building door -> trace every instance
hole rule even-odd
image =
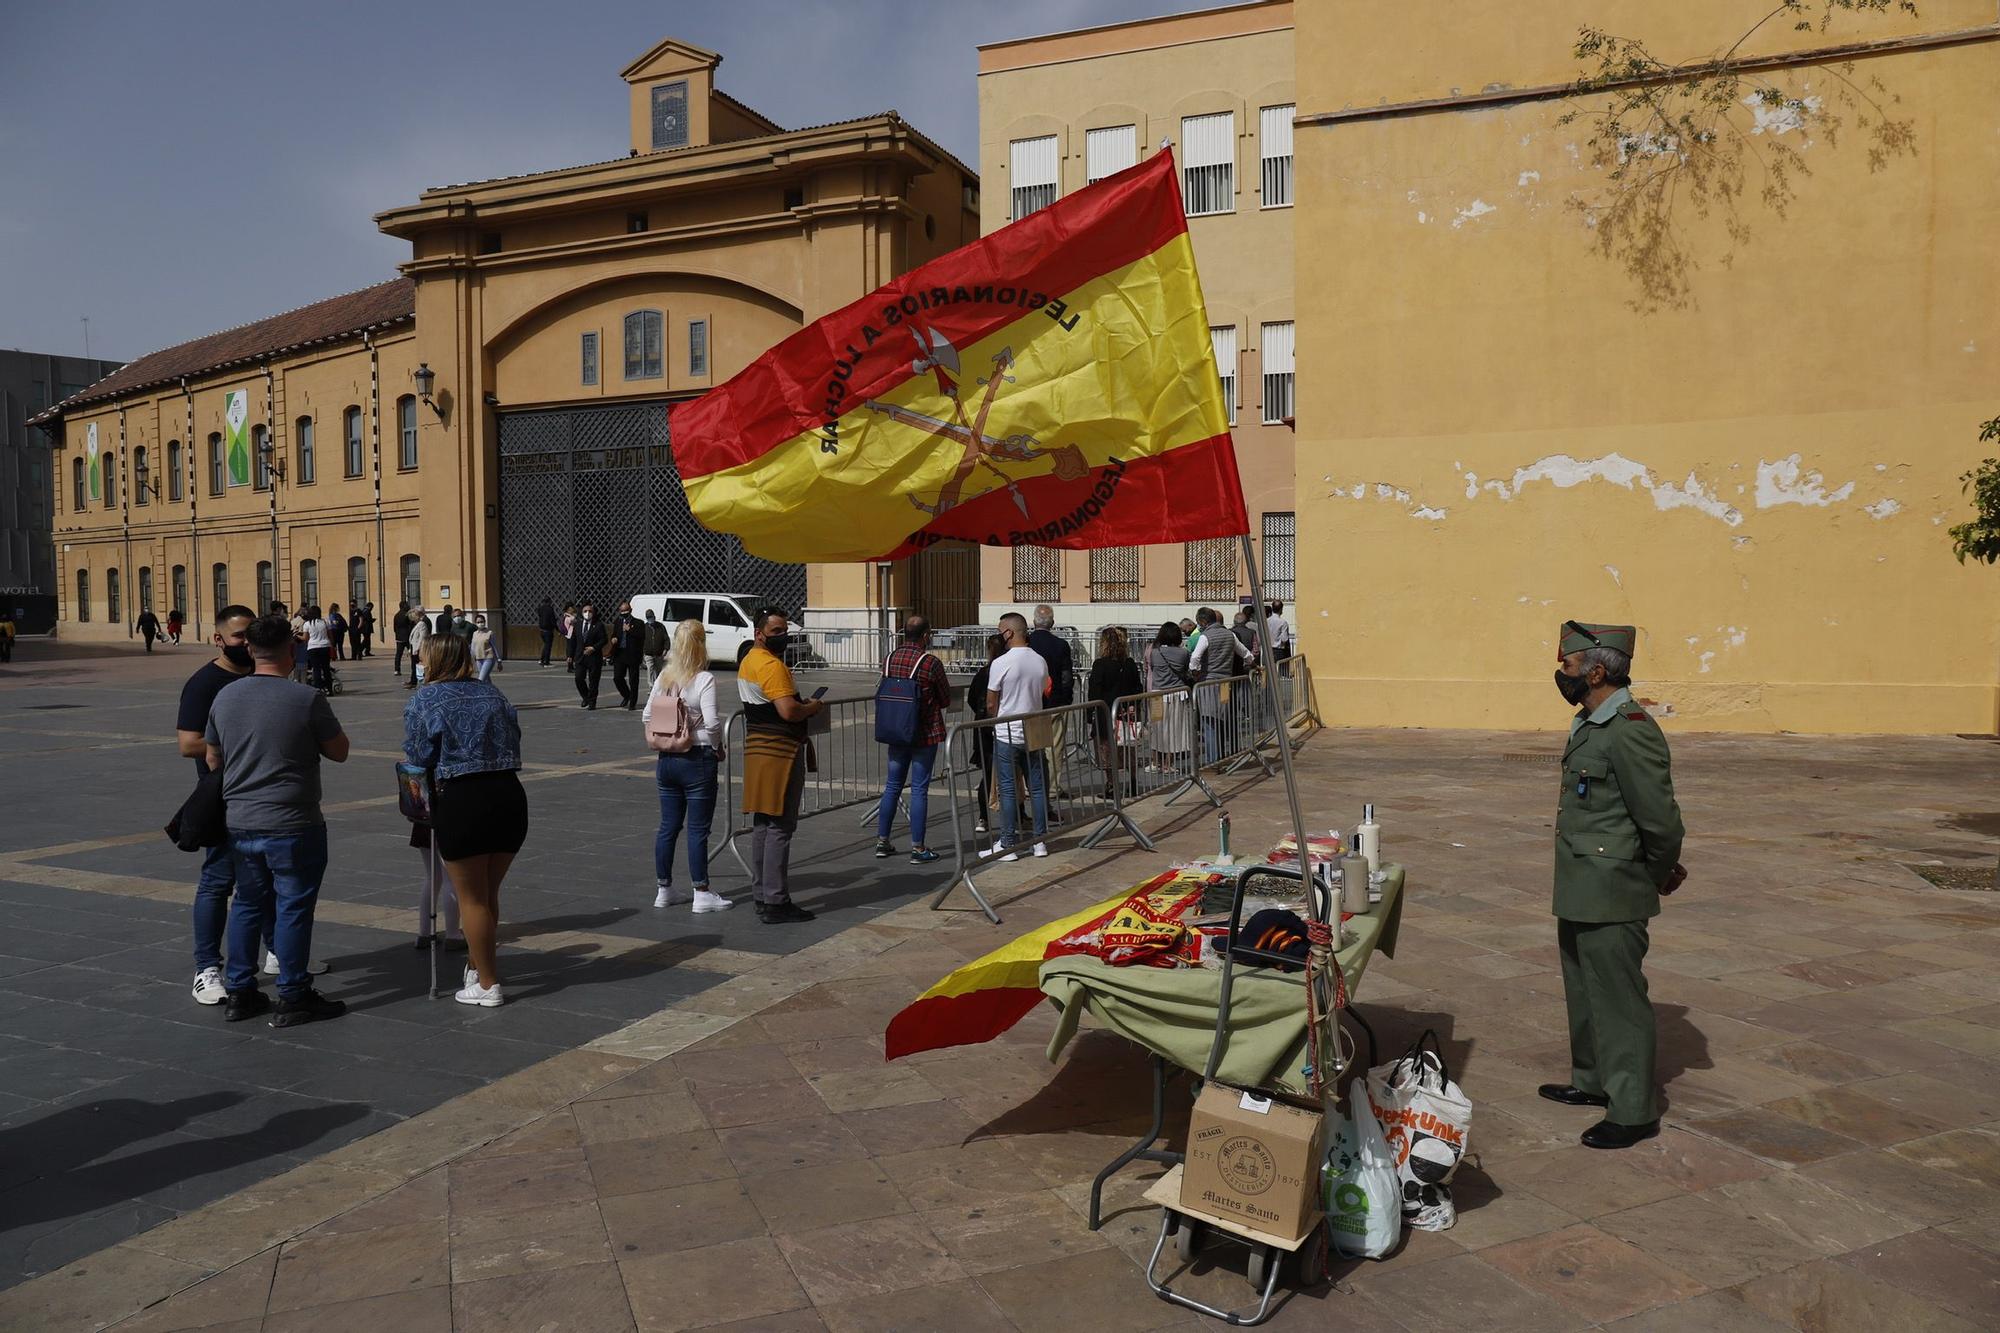
[[[668,439],[667,410],[664,403],[637,403],[506,413],[499,420],[501,602],[510,627],[533,627],[538,602],[546,595],[556,603],[593,599],[604,612],[633,594],[675,592],[736,592],[798,611],[806,598],[805,566],[764,561],[745,554],[738,539],[704,529],[691,515]]]
[[[977,624],[980,593],[980,546],[963,541],[942,541],[899,563],[899,570],[908,580],[901,585],[902,599],[911,610],[926,617],[933,627],[954,627]]]

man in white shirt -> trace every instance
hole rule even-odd
[[[1029,723],[1019,717],[1042,709],[1052,683],[1047,662],[1028,646],[1029,630],[1025,617],[1013,612],[1000,619],[1000,635],[1009,646],[989,667],[987,707],[990,717],[1013,717],[1018,720],[1001,722],[996,728],[994,748],[1001,802],[1001,832],[995,847],[980,852],[982,857],[997,856],[1004,861],[1018,861],[1019,814],[1016,772],[1024,767],[1033,807],[1034,857],[1047,856],[1047,775],[1041,751],[1029,748]]]
[[[1283,614],[1283,606],[1281,602],[1274,601],[1269,604],[1264,626],[1265,641],[1269,644],[1275,659],[1281,660],[1290,656],[1292,651],[1292,629]]]

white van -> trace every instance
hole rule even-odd
[[[684,620],[699,620],[705,625],[710,662],[733,670],[741,647],[752,639],[751,615],[764,598],[758,595],[746,593],[668,593],[634,595],[631,599],[633,614],[642,620],[649,609],[667,626],[670,637],[675,625]]]

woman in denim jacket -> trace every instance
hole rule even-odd
[[[525,840],[528,822],[526,795],[518,779],[521,732],[515,708],[494,685],[474,679],[467,640],[456,634],[435,634],[422,644],[424,682],[405,707],[405,747],[406,759],[431,771],[434,787],[432,824],[436,847],[457,897],[470,960],[457,1002],[495,1008],[504,1001],[497,969],[498,891],[504,875]]]

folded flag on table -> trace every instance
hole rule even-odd
[[[919,268],[789,336],[719,388],[670,409],[670,439],[693,514],[705,527],[739,536],[749,553],[776,561],[840,561],[906,555],[946,539],[1079,549],[1233,536],[1247,531],[1247,516],[1172,153],[1164,151]]]
[[[1119,965],[1174,965],[1173,950],[1186,931],[1177,923],[1201,902],[1203,875],[1170,871],[1071,916],[1044,925],[953,971],[892,1018],[885,1032],[886,1059],[944,1047],[988,1041],[1010,1029],[1042,1001],[1038,975],[1045,960],[1066,955],[1088,954]]]

